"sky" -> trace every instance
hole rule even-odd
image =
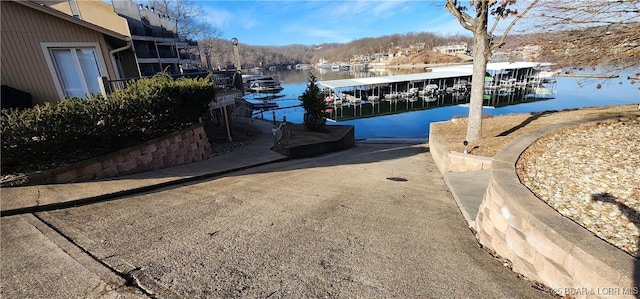
[[[470,32],[462,28],[452,15],[445,9],[443,0],[363,0],[329,1],[324,0],[306,1],[283,0],[273,1],[237,1],[193,0],[197,5],[201,6],[204,20],[210,23],[221,32],[221,38],[230,39],[234,37],[244,44],[266,46],[278,46],[295,44],[310,45],[318,45],[324,43],[344,43],[363,38],[414,32],[429,32],[444,36],[459,34],[471,36]]]

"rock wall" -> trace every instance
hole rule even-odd
[[[429,149],[436,165],[441,173],[448,172],[461,172],[491,169],[493,161],[493,158],[455,152],[450,152],[444,144],[437,138],[438,134],[434,129],[434,124],[438,123],[431,123],[430,127],[429,144]]]
[[[514,271],[522,274],[530,280],[541,282],[560,294],[578,298],[635,298],[639,291],[640,277],[638,260],[596,236],[571,220],[563,216],[538,198],[520,182],[515,170],[515,163],[524,149],[545,132],[535,132],[527,136],[521,136],[500,152],[495,158],[488,187],[476,218],[477,237],[480,243],[511,262]]]
[[[437,137],[438,135],[435,128],[435,124],[438,122],[432,122],[430,125],[429,136],[428,140],[429,146],[429,150],[440,173],[448,172],[450,163],[449,152],[448,150]]]
[[[441,173],[472,171],[491,168],[491,176],[477,215],[474,227],[478,242],[502,258],[508,260],[514,272],[522,274],[530,280],[540,282],[559,294],[572,298],[638,298],[640,291],[640,261],[596,236],[571,220],[563,216],[537,197],[521,183],[515,171],[516,162],[524,150],[534,141],[548,133],[561,128],[576,125],[570,122],[559,126],[540,129],[516,138],[494,158],[476,156],[449,151],[437,138],[437,132],[429,135],[429,148],[433,158]],[[432,125],[430,132],[434,132]]]
[[[139,145],[123,149],[107,155],[86,160],[70,165],[31,176],[28,180],[28,185],[80,182],[96,179],[102,179],[160,169],[207,159],[212,153],[211,146],[202,125],[198,125],[162,137],[147,141]]]
[[[492,168],[493,158],[481,156],[477,156],[473,155],[456,152],[451,152],[448,156],[449,163],[448,167],[448,171],[453,172],[462,172],[482,170],[487,170]]]

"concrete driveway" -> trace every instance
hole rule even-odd
[[[48,288],[45,298],[67,298],[73,285],[83,289],[72,292],[90,297],[145,296],[164,298],[211,298],[232,297],[255,298],[538,298],[549,296],[538,291],[479,247],[445,185],[425,145],[363,143],[349,150],[308,159],[292,160],[253,168],[221,177],[116,200],[60,210],[2,218],[2,298],[21,297],[24,291],[20,286],[31,272],[45,269],[30,262],[28,253],[12,249],[28,240],[32,246],[59,244],[53,250],[70,266],[59,269],[67,276],[82,275],[93,283],[65,283],[50,281],[34,287]],[[54,230],[51,237],[25,235],[21,238],[8,238],[15,230],[30,229],[24,222]],[[91,260],[78,263],[79,258],[69,258],[67,251],[78,250]],[[119,288],[95,289],[105,283]],[[4,258],[5,250],[13,250],[10,258]],[[75,267],[89,263],[95,267]],[[39,294],[37,289],[28,294]]]

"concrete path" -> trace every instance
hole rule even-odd
[[[79,204],[85,204],[152,190],[162,187],[216,176],[227,173],[278,161],[285,160],[287,157],[271,150],[273,146],[273,138],[271,134],[272,123],[264,121],[245,118],[238,118],[233,121],[251,122],[262,130],[263,134],[255,141],[243,148],[230,154],[215,157],[205,160],[175,167],[118,177],[107,180],[80,183],[43,185],[12,188],[2,188],[1,193],[2,197],[1,212],[3,216],[64,207]]]
[[[521,279],[478,246],[430,155],[426,144],[372,142],[359,144],[353,149],[307,159],[289,160],[270,151],[262,138],[250,148],[184,167],[102,182],[26,188],[23,201],[19,191],[2,189],[2,270],[0,294],[3,298],[83,298],[156,297],[161,298],[282,297],[355,297],[378,298],[401,297],[462,298],[540,298],[546,296]],[[54,210],[56,202],[82,204],[84,196],[94,203]],[[264,135],[272,143],[268,123]],[[43,210],[32,214],[22,214],[37,208]],[[38,190],[40,195],[37,201],[32,198]],[[6,198],[13,204],[5,209]]]
[[[488,186],[490,177],[490,170],[478,170],[480,171],[457,172],[449,172],[441,173],[454,198],[459,206],[464,217],[470,227],[475,227],[475,221],[481,203]]]

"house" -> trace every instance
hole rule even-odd
[[[32,104],[40,104],[63,99],[67,97],[82,97],[101,93],[100,78],[105,77],[109,80],[114,80],[137,74],[129,65],[131,61],[135,61],[131,47],[130,37],[124,32],[118,32],[81,19],[79,15],[69,14],[34,1],[18,0],[2,0],[0,4],[0,52],[2,56],[0,67],[1,79],[2,84],[31,94]],[[49,3],[61,5],[67,3],[84,1],[68,0],[70,1],[45,1]],[[110,22],[119,22],[114,17]]]
[[[471,51],[466,43],[462,43],[460,44],[451,45],[435,47],[434,46],[433,51],[446,54],[467,54]]]
[[[52,8],[64,13],[106,29],[116,32],[128,37],[131,37],[127,21],[115,12],[113,6],[100,0],[32,0],[32,1]],[[118,75],[118,79],[135,78],[140,77],[140,71],[137,66],[135,49],[131,43],[131,47],[125,50],[114,53],[117,63]]]
[[[179,36],[176,29],[176,23],[167,16],[159,13],[152,7],[138,4],[130,0],[111,1],[111,5],[101,0],[32,0],[35,2],[43,4],[72,16],[130,37],[132,44],[132,51],[136,55],[121,66],[131,68],[123,71],[123,78],[130,78],[154,75],[159,72],[166,70],[175,74],[197,70],[201,64],[198,45],[196,41],[189,40]]]
[[[128,0],[113,1],[113,8],[116,13],[127,21],[141,76],[150,76],[165,70],[174,73],[181,73],[199,68],[201,62],[197,42],[179,37],[176,27],[176,23],[167,16],[159,13],[152,7],[147,6]]]

